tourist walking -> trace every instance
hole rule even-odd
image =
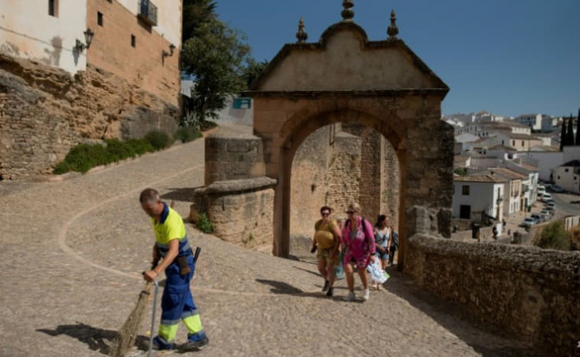
[[[391,228],[389,224],[389,218],[385,215],[380,215],[377,220],[375,227],[375,242],[376,246],[377,254],[380,260],[381,268],[384,270],[387,265],[389,261],[389,252],[388,245],[390,238],[391,232]],[[380,290],[382,286],[373,280],[372,287],[373,289]]]
[[[313,254],[317,250],[317,261],[318,269],[325,282],[322,290],[327,296],[332,297],[333,293],[335,278],[334,268],[338,262],[338,255],[341,239],[341,232],[338,223],[334,220],[330,218],[331,208],[326,205],[320,208],[321,219],[315,223],[315,231],[311,251]]]
[[[153,189],[147,189],[141,192],[140,199],[141,206],[147,215],[151,217],[156,242],[153,246],[153,260],[155,268],[144,273],[144,279],[151,282],[165,270],[166,280],[161,303],[162,310],[161,321],[158,334],[153,340],[154,348],[160,350],[169,350],[173,349],[179,323],[181,319],[188,329],[188,341],[179,348],[183,351],[194,351],[202,349],[209,342],[202,325],[199,313],[190,290],[190,284],[195,268],[195,263],[192,251],[189,244],[185,227],[181,216],[165,203],[161,201],[158,192]]]
[[[375,260],[376,248],[372,225],[360,215],[361,209],[357,203],[353,203],[348,206],[347,210],[348,218],[342,233],[342,243],[345,248],[343,264],[349,292],[345,298],[346,302],[355,300],[354,287],[354,273],[355,265],[358,272],[364,289],[363,298],[366,302],[369,298],[368,279],[366,269],[369,263]]]

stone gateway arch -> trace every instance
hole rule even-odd
[[[441,103],[449,89],[396,35],[395,17],[393,12],[389,38],[383,41],[370,41],[363,29],[348,18],[328,28],[317,43],[305,43],[299,38],[298,43],[285,45],[246,94],[254,98],[254,135],[262,139],[266,174],[276,180],[274,211],[274,253],[280,256],[289,256],[290,201],[290,179],[293,156],[303,140],[318,128],[335,123],[358,123],[374,129],[385,137],[396,151],[401,171],[401,183],[399,218],[401,242],[401,261],[405,255],[404,238],[413,231],[406,219],[406,211],[414,206],[427,207],[435,219],[436,230],[446,236],[450,236],[451,202],[452,195],[453,129],[441,121]]]
[[[441,103],[450,89],[397,36],[398,30],[392,12],[388,38],[382,41],[370,41],[363,29],[352,21],[352,10],[346,5],[343,21],[328,27],[317,43],[306,43],[302,20],[297,36],[299,42],[285,45],[245,94],[253,99],[254,112],[253,137],[209,137],[206,146],[206,187],[198,191],[192,211],[192,219],[201,211],[207,211],[212,221],[217,221],[218,236],[220,222],[231,227],[233,222],[218,217],[226,214],[229,206],[238,211],[244,206],[242,219],[247,237],[236,240],[245,242],[257,235],[247,231],[255,226],[246,222],[256,216],[263,216],[273,224],[269,235],[273,241],[273,251],[276,256],[288,257],[290,250],[290,191],[292,162],[297,149],[306,137],[321,127],[335,123],[360,124],[375,130],[386,138],[395,150],[399,162],[401,183],[398,216],[400,239],[399,263],[404,264],[406,238],[415,232],[416,222],[410,222],[406,212],[416,205],[426,208],[431,218],[429,230],[450,238],[451,207],[453,174],[453,129],[441,120]],[[267,207],[269,198],[273,201],[273,215],[262,212],[260,208],[250,207],[248,201]],[[255,227],[264,225],[264,219],[256,218]]]

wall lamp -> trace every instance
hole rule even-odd
[[[78,52],[82,52],[86,49],[89,49],[93,39],[95,33],[89,28],[87,30],[83,32],[85,39],[86,45],[77,39],[76,41],[75,48]]]
[[[169,47],[170,52],[168,52],[164,50],[162,52],[162,58],[169,57],[173,56],[174,52],[175,52],[176,46],[172,44]]]

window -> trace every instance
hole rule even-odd
[[[99,26],[103,26],[103,14],[99,12],[98,11],[97,17],[97,21]]]
[[[515,147],[516,146],[515,141],[516,140],[512,140],[512,146]]]
[[[566,173],[570,171],[569,170],[567,167],[565,170]]]
[[[131,35],[131,45],[132,47],[136,47],[136,37],[133,35]]]
[[[525,143],[522,139],[522,144],[521,144],[523,148],[525,145]]]
[[[562,179],[560,178],[562,177],[558,176],[558,180]]]
[[[462,195],[469,195],[470,193],[470,186],[464,185],[462,187]]]
[[[58,17],[58,0],[49,0],[48,3],[48,11],[49,15],[54,17]]]

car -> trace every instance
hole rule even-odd
[[[542,222],[549,221],[552,217],[551,213],[547,211],[546,210],[545,214],[543,210],[541,214],[540,212],[540,215]]]
[[[552,201],[552,197],[551,194],[547,193],[546,193],[542,195],[542,199],[544,202],[551,201]]]
[[[522,227],[533,227],[531,226],[535,225],[535,220],[533,218],[529,217],[527,218],[525,218],[523,222],[519,225]]]
[[[558,193],[562,193],[564,191],[563,188],[557,185],[552,185],[551,188],[552,191]]]
[[[538,214],[532,214],[531,217],[533,220],[534,218],[535,224],[540,224],[538,223],[542,222],[541,216]]]
[[[540,216],[543,215],[550,215],[551,217],[552,213],[547,209],[544,209],[540,212]]]

